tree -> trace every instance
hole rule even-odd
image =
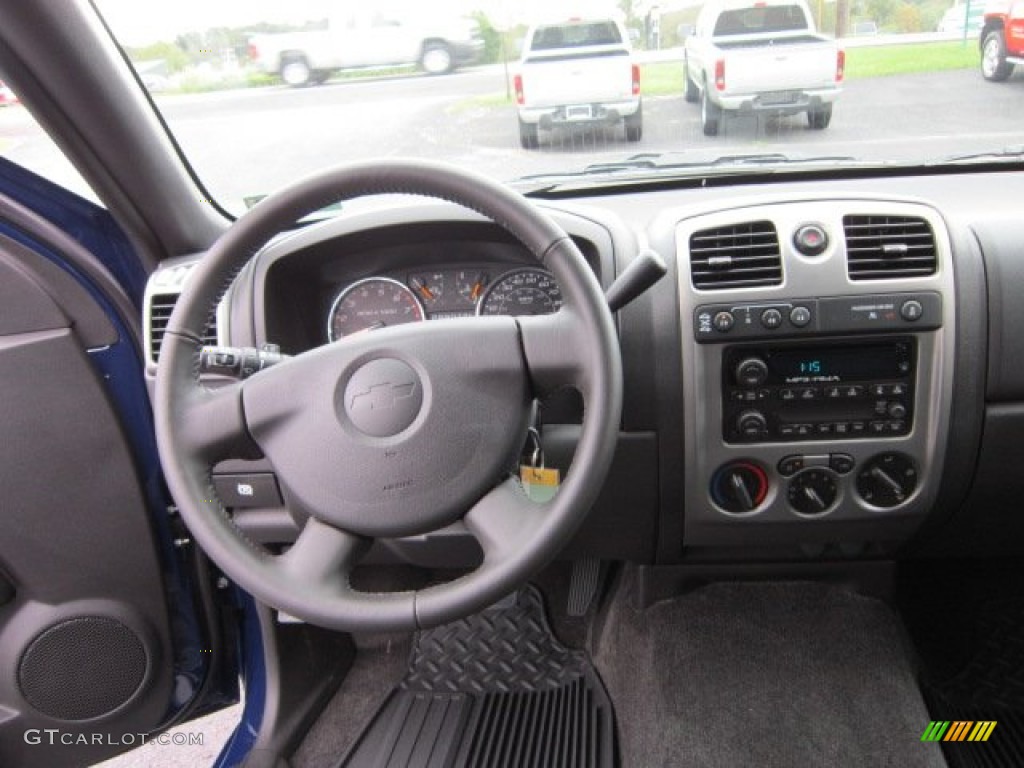
[[[190,57],[186,52],[176,45],[168,42],[160,42],[141,47],[128,48],[127,52],[131,60],[139,62],[154,61],[163,61],[168,75],[182,70],[190,64]]]
[[[905,3],[896,10],[895,17],[895,21],[898,31],[903,32],[918,32],[923,29],[920,9],[917,6]]]
[[[502,43],[500,34],[484,11],[476,11],[472,14],[472,18],[476,21],[480,35],[484,43],[484,48],[480,63],[494,63],[500,61],[501,57],[501,47]]]

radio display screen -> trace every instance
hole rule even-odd
[[[897,378],[904,376],[908,368],[906,349],[894,344],[848,347],[802,347],[790,349],[774,349],[766,361],[775,380],[789,383],[806,381],[837,382]]]

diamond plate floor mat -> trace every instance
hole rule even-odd
[[[545,617],[542,597],[537,589],[529,586],[507,602],[455,623],[416,634],[407,673],[348,756],[339,764],[345,768],[437,768],[481,766],[527,766],[569,768],[609,768],[615,764],[614,720],[610,699],[585,653],[564,648],[552,634]]]

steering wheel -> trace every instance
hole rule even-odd
[[[196,267],[173,312],[163,340],[156,379],[155,422],[159,452],[168,487],[195,540],[229,577],[264,603],[316,625],[347,631],[409,630],[446,623],[492,604],[525,582],[563,548],[594,502],[611,462],[621,414],[622,372],[616,330],[601,288],[575,244],[556,223],[521,196],[481,176],[441,164],[418,161],[384,161],[343,166],[302,180],[263,200],[232,225]],[[328,204],[367,195],[398,193],[428,196],[459,204],[489,217],[520,241],[555,276],[565,298],[560,312],[534,317],[479,317],[402,325],[349,337],[295,356],[250,378],[210,389],[199,382],[201,333],[237,272],[275,235]],[[478,568],[454,580],[415,591],[372,593],[355,590],[349,581],[352,570],[373,538],[421,535],[462,519],[485,555]],[[579,389],[585,404],[581,434],[570,469],[554,499],[542,504],[531,501],[512,472],[524,443],[532,399],[566,386]],[[212,487],[212,467],[222,459],[264,457],[271,462],[288,509],[302,527],[294,545],[277,555],[250,540],[234,523]]]

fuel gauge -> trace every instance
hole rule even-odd
[[[444,294],[445,284],[445,276],[443,272],[414,275],[409,279],[409,286],[420,300],[427,306],[435,305]]]
[[[458,272],[456,276],[456,288],[461,299],[474,308],[490,282],[490,277],[485,271],[477,270],[464,270]]]

